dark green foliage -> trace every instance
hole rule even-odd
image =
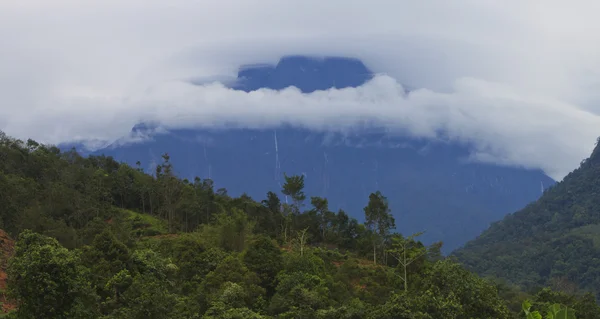
[[[388,205],[387,198],[382,195],[379,191],[369,194],[369,200],[368,205],[364,208],[365,218],[365,224],[371,232],[373,245],[373,260],[375,264],[377,261],[377,248],[383,244],[387,238],[391,229],[395,228],[395,221],[390,212],[391,211]]]
[[[15,256],[9,261],[9,283],[10,293],[18,302],[17,318],[37,318],[42,315],[46,318],[94,318],[98,316],[96,299],[88,279],[89,271],[80,265],[80,260],[76,253],[63,247],[54,239],[25,230],[19,237],[15,250]]]
[[[600,307],[597,303],[593,295],[590,293],[579,295],[568,294],[563,292],[553,291],[545,287],[533,296],[532,310],[538,310],[543,313],[547,309],[556,304],[567,305],[576,315],[578,319],[588,319],[597,318],[600,311]]]
[[[503,301],[498,297],[497,292],[493,286],[463,269],[458,264],[448,261],[440,261],[434,265],[419,291],[411,292],[411,291],[394,294],[388,302],[376,308],[369,318],[455,318],[512,318]]]
[[[274,293],[276,284],[276,276],[283,268],[283,260],[281,250],[269,237],[263,236],[259,236],[251,242],[244,254],[243,259],[245,264],[249,269],[257,274],[263,287],[267,290],[267,294],[270,296]]]
[[[303,209],[305,176],[287,176],[282,193],[293,200],[293,205],[284,204],[273,191],[260,203],[244,195],[233,199],[223,188],[215,192],[210,179],[181,180],[176,177],[167,153],[152,175],[144,174],[139,163],[135,169],[104,156],[84,158],[73,151],[61,153],[57,148],[11,139],[0,133],[0,226],[19,237],[15,253],[9,264],[9,290],[17,310],[7,316],[13,318],[157,318],[191,319],[196,318],[303,318],[331,319],[388,318],[518,318],[524,298],[533,300],[532,311],[559,303],[574,309],[580,318],[600,318],[600,311],[592,295],[577,296],[570,280],[581,275],[594,283],[594,260],[581,257],[595,252],[595,226],[579,225],[576,232],[555,236],[549,243],[565,246],[562,255],[524,262],[508,258],[513,268],[501,270],[507,273],[530,269],[538,271],[534,283],[543,282],[545,268],[534,268],[549,263],[555,290],[543,290],[528,294],[510,285],[484,280],[439,255],[440,243],[427,247],[414,238],[390,233],[395,225],[385,197],[379,192],[372,193],[365,211],[366,226],[341,211],[331,212],[326,198],[311,197],[311,208]],[[576,207],[579,220],[596,202]],[[586,262],[575,266],[568,262],[569,258]],[[543,256],[548,251],[541,250],[535,256]]]
[[[171,318],[171,314],[176,304],[176,296],[169,292],[170,285],[165,281],[150,274],[146,273],[137,275],[132,282],[120,296],[118,302],[119,307],[115,309],[110,318],[144,319],[148,318],[157,319],[166,319]]]
[[[572,172],[552,188],[546,191],[540,199],[515,213],[494,224],[479,237],[453,253],[467,268],[485,276],[502,278],[525,289],[535,289],[546,285],[570,293],[590,291],[600,297],[600,196],[600,144],[590,158],[583,162],[579,168]]]
[[[215,270],[210,272],[205,278],[201,285],[201,289],[205,298],[211,303],[217,299],[223,294],[223,290],[226,289],[225,283],[232,283],[237,285],[244,291],[240,295],[239,301],[241,306],[250,308],[254,308],[265,293],[265,289],[260,286],[260,279],[257,274],[249,270],[242,262],[238,256],[229,256],[221,261]]]
[[[296,205],[299,206],[306,197],[305,193],[303,192],[304,186],[304,175],[298,175],[290,176],[284,175],[285,181],[282,192],[285,196],[290,196]]]
[[[129,249],[114,236],[110,230],[105,229],[102,233],[98,234],[93,241],[92,245],[84,247],[82,257],[82,263],[91,270],[90,274],[92,285],[96,287],[96,290],[99,296],[104,299],[112,297],[114,293],[114,289],[107,286],[108,280],[112,278],[123,270],[129,268],[130,254]]]

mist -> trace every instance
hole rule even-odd
[[[600,35],[600,23],[595,16],[600,4],[589,0],[570,4],[551,1],[394,1],[195,1],[119,0],[78,2],[71,0],[41,1],[25,0],[0,2],[0,50],[0,130],[19,138],[33,138],[46,143],[86,142],[91,147],[129,137],[133,125],[145,121],[156,121],[166,128],[217,127],[233,123],[241,127],[276,127],[285,123],[322,131],[348,130],[367,120],[389,129],[391,133],[436,139],[441,137],[472,145],[474,160],[541,169],[554,178],[559,180],[590,154],[599,131]],[[359,88],[336,89],[304,94],[293,88],[280,91],[262,90],[248,93],[231,90],[218,83],[190,85],[191,78],[235,76],[240,65],[251,63],[276,63],[280,57],[290,54],[355,57],[360,59],[379,76]],[[406,95],[402,85],[418,88]]]

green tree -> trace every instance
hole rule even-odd
[[[119,301],[121,307],[117,308],[111,315],[112,318],[127,319],[166,319],[170,318],[176,304],[176,295],[169,290],[170,286],[167,282],[149,273],[144,274],[137,274],[130,285],[127,283],[126,290],[120,294]]]
[[[96,287],[97,294],[103,299],[114,297],[114,287],[107,287],[107,283],[116,275],[129,266],[130,256],[129,250],[126,245],[119,241],[107,227],[103,232],[99,234],[95,237],[91,246],[87,246],[82,249],[82,263],[92,271],[90,277],[92,285]]]
[[[276,284],[276,276],[283,268],[283,259],[281,250],[268,236],[261,235],[251,242],[243,256],[243,260],[248,269],[256,273],[260,279],[261,286],[266,288],[267,294],[268,297],[272,296],[275,290]]]
[[[220,319],[261,319],[265,317],[254,311],[246,307],[244,300],[246,299],[247,293],[241,285],[230,282],[223,283],[223,285],[218,297],[204,315],[203,318]]]
[[[282,187],[282,192],[283,194],[292,198],[296,213],[298,214],[303,201],[307,198],[303,190],[304,188],[304,175],[298,175],[288,176],[284,174],[285,182]]]
[[[364,209],[366,226],[371,230],[373,237],[373,261],[376,265],[377,261],[376,257],[377,255],[377,246],[380,245],[389,233],[391,229],[395,228],[395,220],[391,214],[387,200],[378,190],[376,193],[371,193],[369,197],[369,201],[367,205]]]
[[[314,207],[313,211],[315,214],[318,222],[319,232],[320,237],[322,242],[327,241],[327,232],[330,228],[330,224],[333,219],[334,214],[329,211],[328,201],[326,198],[316,197],[311,197],[311,203]]]
[[[547,309],[546,315],[543,319],[576,319],[574,310],[567,307],[562,306],[558,304],[551,304]],[[543,318],[539,311],[536,310],[532,311],[531,308],[531,304],[529,301],[525,301],[522,305],[523,311],[527,319],[541,319]]]
[[[234,283],[240,285],[244,291],[244,297],[243,302],[244,306],[252,309],[262,297],[265,293],[265,289],[259,286],[260,282],[260,278],[253,272],[248,269],[237,256],[228,256],[220,262],[216,269],[208,274],[202,283],[202,291],[206,299],[211,303],[218,299],[223,289],[223,285],[228,282]]]
[[[216,214],[214,223],[210,225],[202,225],[202,226],[199,232],[204,239],[206,243],[210,243],[213,246],[219,247],[227,251],[235,251],[240,252],[244,250],[246,243],[253,233],[254,223],[248,220],[248,216],[241,209],[233,208],[228,212],[224,212]]]
[[[398,261],[401,272],[400,278],[402,279],[405,291],[408,291],[408,269],[411,264],[426,255],[428,250],[420,243],[415,242],[414,239],[423,233],[417,233],[404,239],[402,236],[394,236],[392,239],[392,248],[387,250],[390,255]]]
[[[434,318],[510,318],[510,313],[507,308],[505,302],[498,296],[498,292],[495,286],[491,283],[471,273],[458,264],[450,260],[443,260],[435,263],[432,268],[427,269],[427,272],[422,280],[420,290],[429,292],[431,296],[422,301],[436,299],[430,304],[425,303],[422,309]],[[455,308],[456,317],[445,316],[445,303],[452,304]]]
[[[88,272],[80,263],[79,255],[63,247],[54,239],[28,231],[23,231],[20,235],[15,248],[15,254],[9,263],[8,273],[10,294],[19,304],[15,315],[19,318],[92,318],[96,318],[99,314],[97,308],[97,298],[87,278]]]
[[[161,196],[161,207],[166,220],[167,218],[168,224],[169,232],[173,232],[175,230],[176,218],[176,207],[180,204],[181,194],[183,186],[181,182],[177,178],[174,173],[172,165],[170,161],[170,156],[166,153],[162,155],[163,163],[157,167],[157,179],[159,184]]]

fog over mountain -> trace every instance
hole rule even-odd
[[[480,226],[539,196],[538,182],[545,188],[540,171],[558,181],[590,153],[600,130],[598,95],[600,39],[591,30],[600,25],[593,13],[600,5],[588,0],[576,5],[555,2],[437,1],[420,2],[354,1],[227,1],[223,2],[178,0],[169,2],[129,0],[89,1],[84,4],[73,0],[43,1],[26,0],[0,3],[0,31],[3,52],[0,67],[0,130],[17,137],[65,146],[80,145],[93,152],[117,145],[130,150],[147,148],[153,139],[167,138],[177,132],[224,132],[262,131],[271,145],[272,132],[288,129],[304,137],[314,134],[327,141],[334,137],[348,143],[350,137],[374,131],[402,146],[405,141],[417,150],[428,150],[428,144],[450,145],[448,163],[468,163],[519,171],[514,182],[519,185],[522,171],[535,172],[525,197],[486,216]],[[345,86],[311,84],[298,79],[268,83],[255,82],[251,88],[238,87],[240,66],[260,64],[273,65],[289,54],[318,58],[333,56],[359,59],[372,74],[362,81]],[[407,155],[388,156],[392,168]],[[182,166],[182,174],[193,174],[195,166]],[[237,188],[233,182],[222,177],[223,186]],[[429,181],[454,170],[446,169],[433,175]],[[203,176],[207,176],[206,165],[197,163]],[[462,183],[457,186],[446,185],[451,191],[464,188]],[[433,170],[423,169],[417,180]],[[435,193],[428,183],[425,194]],[[208,141],[211,137],[200,134],[200,140]],[[353,168],[350,161],[339,167]],[[350,146],[362,146],[355,139]],[[138,129],[149,124],[152,130]],[[488,206],[496,201],[486,199]],[[121,160],[134,160],[124,155]]]
[[[337,114],[331,113],[320,122],[310,121],[310,125],[303,124],[302,115],[313,105],[299,105],[294,117],[286,118],[285,113],[269,114],[255,111],[262,105],[248,103],[249,109],[236,114],[242,122],[255,124],[242,126],[235,122],[224,125],[193,127],[198,118],[189,118],[189,112],[177,122],[189,120],[190,128],[182,129],[166,126],[162,120],[166,115],[135,125],[129,139],[121,140],[95,152],[112,156],[131,165],[141,164],[146,171],[153,172],[165,152],[169,155],[178,175],[192,180],[197,177],[214,179],[216,188],[226,188],[230,196],[248,195],[255,199],[264,198],[267,191],[280,191],[285,174],[304,175],[307,195],[327,197],[331,210],[342,209],[359,220],[364,220],[362,209],[367,203],[369,193],[378,189],[387,195],[400,232],[427,231],[422,238],[426,243],[443,240],[444,251],[448,252],[476,236],[492,222],[538,198],[554,181],[538,169],[529,169],[484,163],[476,154],[477,145],[469,141],[454,139],[443,133],[419,138],[410,132],[411,121],[406,119],[403,127],[391,126],[382,116],[359,115],[376,95],[369,93],[359,97],[360,105],[348,105],[348,112]],[[262,64],[241,67],[236,78],[223,81],[236,93],[281,95],[284,101],[295,94],[335,94],[353,90],[363,95],[364,88],[386,78],[375,76],[360,60],[341,57],[316,58],[301,56],[285,56],[276,65]],[[412,92],[394,84],[395,94],[404,96]],[[276,125],[282,118],[292,124]],[[191,83],[202,86],[203,80],[195,79]],[[227,111],[227,104],[219,109],[224,115]],[[328,112],[315,109],[310,112]],[[202,121],[208,122],[208,118],[200,117]],[[393,112],[384,113],[389,117]]]
[[[407,1],[285,1],[139,1],[88,1],[85,5],[72,0],[44,1],[26,0],[0,3],[0,33],[4,57],[0,61],[0,129],[21,138],[31,137],[52,143],[85,141],[103,144],[126,136],[137,122],[152,119],[174,128],[235,123],[240,126],[274,126],[287,122],[318,129],[346,129],[368,116],[392,128],[428,138],[442,133],[478,145],[473,157],[488,161],[539,168],[559,180],[591,151],[594,140],[600,133],[597,100],[599,34],[587,32],[600,24],[593,15],[599,3],[583,0],[577,5],[556,2],[436,1],[421,2]],[[302,94],[294,89],[278,92],[267,90],[249,93],[232,91],[219,84],[191,85],[190,79],[235,76],[238,66],[253,63],[274,63],[287,54],[335,55],[359,58],[379,76],[359,88]],[[402,83],[418,89],[406,96]]]

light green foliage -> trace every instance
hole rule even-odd
[[[314,315],[318,309],[325,309],[330,305],[329,300],[329,289],[326,281],[318,276],[303,272],[295,272],[291,273],[282,273],[278,278],[277,292],[272,298],[269,311],[273,314],[283,315],[291,310],[294,312],[300,311],[301,313]]]
[[[531,311],[532,304],[527,300],[522,303],[522,309],[527,319],[576,319],[575,311],[567,307],[562,306],[558,304],[553,304],[547,307],[546,316],[543,318],[539,311]]]
[[[413,240],[423,233],[418,233],[403,239],[401,235],[392,237],[391,249],[386,250],[398,263],[399,273],[399,277],[403,282],[404,290],[408,292],[408,279],[409,281],[408,273],[409,267],[415,262],[424,257],[427,253],[427,248]]]
[[[558,291],[554,291],[548,288],[544,288],[532,297],[533,302],[532,307],[543,312],[557,304],[567,307],[576,313],[578,319],[594,319],[599,317],[600,311],[600,307],[596,301],[595,297],[590,292],[582,295],[570,294]]]
[[[227,251],[235,251],[240,252],[244,250],[246,242],[252,234],[252,230],[254,226],[252,222],[248,220],[248,216],[244,212],[234,207],[231,211],[217,214],[215,220],[214,224],[206,225],[202,225],[202,227],[199,231],[199,234],[204,242],[211,246],[219,247]]]
[[[18,302],[17,318],[38,318],[42,317],[51,319],[68,318],[93,318],[97,317],[96,297],[87,278],[88,272],[79,263],[79,258],[77,254],[64,248],[54,239],[25,230],[20,236],[15,251],[15,255],[10,261],[8,271],[10,293]]]
[[[132,224],[133,234],[137,236],[151,236],[165,234],[168,232],[168,228],[167,223],[163,220],[151,215],[138,213],[130,210],[124,210],[128,221]]]
[[[111,314],[114,318],[155,318],[159,319],[164,318],[169,318],[177,302],[177,296],[172,292],[173,288],[173,279],[178,269],[171,261],[162,257],[152,250],[146,249],[136,250],[132,255],[132,275],[126,270],[120,272],[108,282],[109,287],[117,288],[114,299],[108,299],[107,303],[111,305],[114,310]]]
[[[241,319],[249,318],[252,319],[260,319],[265,317],[249,309],[246,305],[247,292],[243,287],[238,284],[230,282],[225,282],[222,286],[220,294],[216,300],[212,302],[211,306],[207,311],[204,318]]]
[[[423,290],[429,291],[434,295],[436,300],[445,300],[460,305],[461,311],[463,318],[478,316],[486,318],[509,318],[510,314],[503,300],[498,297],[497,289],[490,283],[474,275],[463,268],[460,265],[449,260],[443,260],[435,263],[423,281]]]
[[[136,250],[132,256],[132,268],[137,272],[141,274],[149,274],[160,279],[164,279],[169,278],[176,274],[179,268],[169,260],[162,257],[154,251],[149,249],[143,249],[141,250]]]
[[[323,309],[317,310],[316,314],[316,318],[321,319],[361,319],[366,317],[367,313],[367,308],[365,304],[358,298],[354,298],[348,302],[348,303],[338,307],[332,307],[328,309]]]
[[[332,277],[328,273],[327,268],[323,260],[310,251],[302,256],[298,253],[288,254],[284,260],[284,269],[277,277],[278,283],[275,294],[271,300],[269,308],[269,313],[282,317],[305,316],[312,317],[316,317],[316,311],[322,309],[327,309],[333,305],[331,298]]]

